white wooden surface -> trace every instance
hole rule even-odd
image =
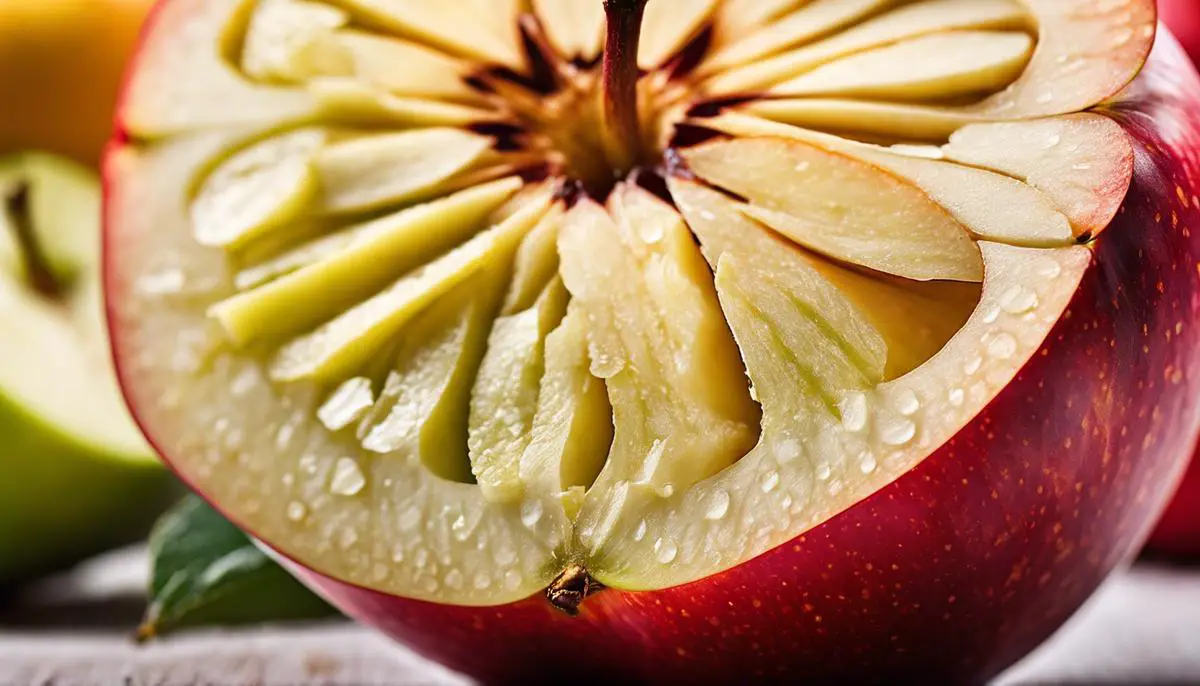
[[[145,576],[141,553],[133,550],[84,567],[73,574],[36,589],[16,607],[0,612],[0,686],[464,686],[466,681],[417,657],[366,630],[342,623],[303,627],[267,627],[241,631],[192,634],[144,648],[132,645],[126,637],[140,610],[139,591]],[[1200,685],[1200,569],[1143,566],[1111,582],[1069,626],[1032,657],[1000,680],[999,686],[1122,684]]]

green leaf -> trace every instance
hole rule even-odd
[[[140,640],[149,640],[184,628],[217,627],[286,621],[317,619],[337,615],[335,610],[304,587],[259,548],[244,534],[197,496],[188,496],[159,520],[150,538],[152,569],[149,609],[137,635]]]

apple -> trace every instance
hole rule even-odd
[[[1173,557],[1200,557],[1200,460],[1194,457],[1192,466],[1186,476],[1178,494],[1152,536],[1148,545],[1151,552]],[[1194,61],[1200,54],[1200,4],[1193,0],[1161,0],[1160,5],[1161,19],[1175,34]]]
[[[34,148],[68,156],[90,166],[97,164],[106,141],[112,134],[112,112],[118,95],[125,63],[132,53],[143,19],[153,0],[54,0],[50,1],[0,0],[0,98],[6,104],[0,114],[0,151],[11,152]]]
[[[6,327],[0,342],[0,459],[6,477],[0,481],[0,589],[143,535],[169,495],[168,477],[132,423],[122,402],[108,354],[102,304],[99,252],[100,187],[94,173],[73,163],[45,155],[28,154],[0,159],[0,312]]]
[[[1159,0],[1160,19],[1167,25],[1194,60],[1200,55],[1200,4],[1194,0]]]
[[[1155,3],[1084,0],[815,0],[579,0],[575,2],[175,0],[159,5],[133,67],[106,167],[106,285],[114,350],[125,394],[148,438],[192,488],[285,559],[299,577],[348,613],[435,660],[487,683],[586,681],[628,683],[981,683],[1023,656],[1061,625],[1113,570],[1127,563],[1161,511],[1200,431],[1195,318],[1200,287],[1196,167],[1200,81],[1169,34],[1156,39]]]

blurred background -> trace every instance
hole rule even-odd
[[[299,587],[201,502],[183,498],[183,490],[157,462],[125,414],[107,358],[100,295],[100,171],[124,70],[153,0],[0,0],[0,283],[0,392],[0,666],[7,651],[36,633],[94,628],[131,638],[140,624],[143,641],[179,629],[326,617],[332,611]],[[1200,576],[1200,569],[1175,573],[1200,559],[1200,464],[1194,468],[1146,553],[1152,565],[1136,584],[1141,597],[1158,596],[1185,575]],[[1200,55],[1200,0],[1162,0],[1162,16],[1196,57]],[[229,578],[207,581],[205,574],[235,553],[247,561]],[[157,518],[174,505],[150,543],[85,564],[97,555],[145,540]],[[80,396],[89,402],[86,421],[61,409],[79,406]],[[1160,619],[1151,612],[1138,627],[1147,632]],[[1075,645],[1081,657],[1097,652],[1096,645]],[[1181,649],[1200,651],[1200,638]]]

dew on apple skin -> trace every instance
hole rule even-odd
[[[521,505],[520,518],[525,527],[531,529],[535,528],[542,518],[544,513],[544,508],[541,501],[535,499],[526,501]]]
[[[730,504],[730,495],[725,489],[718,489],[712,495],[706,513],[706,519],[713,521],[717,521],[723,519],[728,512]]]
[[[355,460],[348,457],[343,457],[338,460],[335,466],[334,473],[330,485],[330,491],[336,495],[350,497],[357,495],[362,492],[366,485],[365,475]]]
[[[622,357],[593,349],[591,356],[591,373],[598,378],[603,379],[611,379],[625,369],[625,362]]]
[[[668,564],[674,561],[678,554],[678,547],[671,539],[659,538],[654,545],[655,556],[658,561],[663,564]]]
[[[308,508],[304,503],[297,501],[290,502],[286,509],[286,516],[288,520],[294,523],[299,523],[305,520],[308,515]]]
[[[900,447],[906,445],[912,441],[916,434],[916,424],[909,419],[900,417],[893,417],[881,423],[879,436],[881,441],[887,446]]]

